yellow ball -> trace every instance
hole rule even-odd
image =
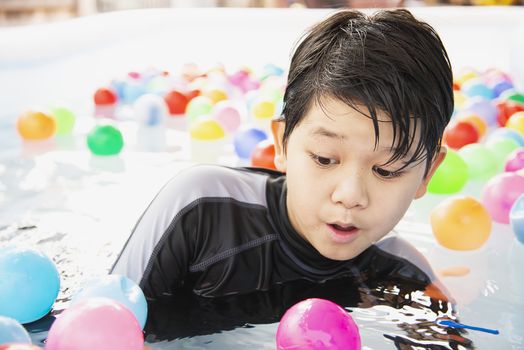
[[[508,128],[513,129],[517,131],[521,134],[524,135],[524,112],[517,112],[512,115],[507,122],[505,126]]]
[[[454,81],[460,85],[461,86],[468,80],[479,77],[479,73],[472,69],[464,69],[455,77]]]
[[[430,220],[434,236],[441,245],[447,248],[455,250],[472,250],[480,248],[487,240],[491,232],[492,225],[492,221],[488,212],[482,204],[474,198],[469,196],[454,196],[446,199],[434,208],[431,213]]]
[[[21,137],[26,140],[42,140],[47,139],[51,137],[55,134],[56,128],[56,123],[53,117],[47,114],[40,112],[29,111],[24,113],[18,118],[17,123],[17,129]]]
[[[458,109],[462,109],[464,105],[467,100],[467,96],[463,93],[459,91],[454,91],[454,99],[455,107]]]
[[[263,119],[267,119],[272,118],[275,114],[276,110],[276,106],[274,102],[266,100],[255,103],[252,111],[255,118]]]
[[[223,100],[227,100],[228,99],[228,95],[227,94],[224,90],[218,89],[212,89],[210,90],[204,91],[202,95],[207,97],[211,99],[213,103],[214,104],[215,104]]]
[[[224,130],[220,124],[216,120],[208,119],[203,119],[205,120],[200,120],[194,123],[190,129],[190,134],[193,139],[205,141],[216,140],[224,138],[225,134]]]

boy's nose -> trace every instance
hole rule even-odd
[[[351,174],[353,175],[346,176],[337,184],[332,194],[332,201],[337,204],[339,203],[348,209],[359,207],[364,208],[368,206],[369,202],[369,198],[366,183],[365,185],[365,180],[360,174]]]

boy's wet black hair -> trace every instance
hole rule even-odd
[[[338,12],[311,28],[305,35],[297,47],[292,57],[284,99],[283,118],[285,122],[283,141],[284,147],[293,130],[307,113],[314,102],[322,106],[322,98],[332,97],[340,100],[372,119],[375,131],[375,147],[378,143],[379,133],[377,111],[384,111],[391,119],[394,135],[392,147],[396,148],[387,164],[406,157],[409,151],[413,151],[405,166],[427,160],[426,173],[434,156],[438,153],[443,132],[451,116],[453,109],[452,71],[447,53],[438,35],[431,26],[414,18],[408,10],[399,9],[381,11],[369,16],[357,11],[346,10]],[[416,131],[420,134],[420,139],[415,142]]]

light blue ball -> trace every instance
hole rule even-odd
[[[267,134],[262,130],[254,128],[250,128],[239,131],[235,134],[234,141],[234,148],[239,158],[245,159],[249,160],[254,150],[258,143],[266,139],[267,139]]]
[[[12,318],[0,316],[0,345],[4,344],[13,343],[32,343],[31,338],[26,330],[19,322]]]
[[[488,136],[488,140],[492,140],[498,138],[505,138],[514,140],[519,146],[520,147],[524,147],[524,138],[518,131],[508,128],[502,127],[504,128],[499,128],[495,130]]]
[[[51,309],[58,295],[60,284],[60,277],[53,261],[44,254],[36,250],[27,248],[9,246],[0,249],[0,294],[0,315],[11,317],[23,324],[35,321],[46,315]]]
[[[137,319],[142,329],[144,328],[147,318],[147,302],[143,292],[139,286],[133,281],[122,275],[115,274],[102,276],[93,280],[88,283],[73,297],[72,302],[73,303],[90,298],[103,297],[111,299],[121,303],[132,311]]]
[[[479,82],[466,82],[462,88],[463,92],[468,96],[470,97],[479,96],[486,99],[491,100],[495,97],[494,94],[493,90],[484,84]]]
[[[522,194],[516,200],[511,208],[509,218],[510,216],[510,223],[514,233],[515,233],[517,239],[524,245],[524,194]]]

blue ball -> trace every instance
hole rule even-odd
[[[72,302],[73,304],[88,298],[105,297],[121,303],[133,312],[141,327],[144,328],[147,318],[147,303],[143,292],[135,282],[124,276],[115,274],[116,275],[105,275],[93,280],[87,284],[73,297]]]
[[[520,146],[518,147],[524,147],[524,137],[517,131],[513,129],[502,127],[504,128],[499,128],[495,130],[488,136],[488,140],[492,140],[498,138],[512,139],[513,140]]]
[[[474,81],[476,82],[466,82],[462,88],[463,92],[468,96],[470,97],[479,96],[484,98],[490,100],[494,98],[494,92],[489,87],[482,83],[478,82]]]
[[[9,246],[0,249],[0,294],[0,315],[11,317],[23,324],[35,321],[46,315],[51,309],[58,295],[60,284],[59,274],[52,260],[42,253],[33,249]]]
[[[8,317],[0,316],[0,345],[4,344],[13,343],[32,343],[31,339],[28,333],[24,327],[20,323],[14,319]]]
[[[510,223],[514,233],[515,233],[517,239],[524,245],[524,194],[522,194],[516,200],[511,208],[510,213]]]
[[[254,128],[250,128],[239,131],[235,134],[234,141],[234,147],[235,151],[240,158],[249,160],[254,150],[258,143],[262,141],[267,139],[267,134],[263,131],[259,129]]]
[[[475,97],[468,100],[462,109],[470,111],[479,116],[490,126],[497,125],[497,119],[498,111],[496,107],[490,101],[480,97]]]
[[[501,80],[503,81],[498,82],[492,87],[495,97],[499,97],[504,91],[509,90],[514,88],[514,85],[510,82],[506,80]]]

